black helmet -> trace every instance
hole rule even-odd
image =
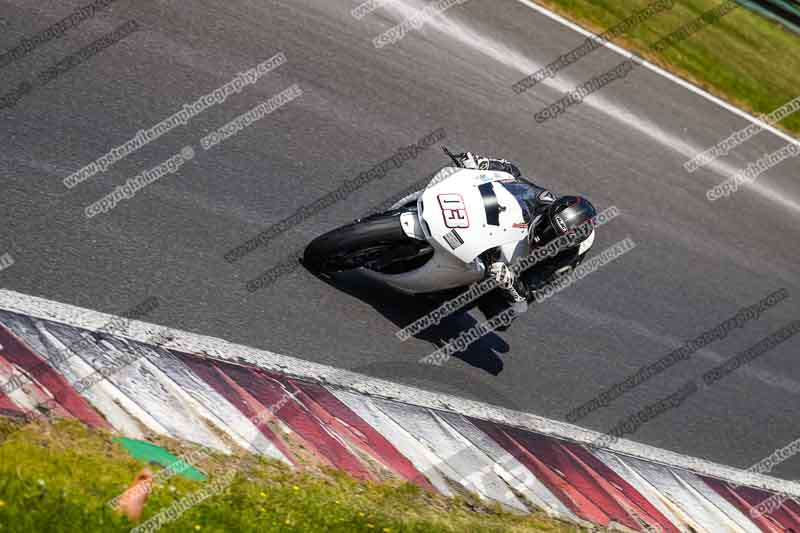
[[[548,208],[540,221],[536,225],[531,233],[533,244],[540,246],[562,236],[571,234],[575,235],[575,244],[579,244],[589,236],[590,231],[578,229],[590,222],[596,215],[596,211],[593,205],[585,198],[573,196],[563,196],[554,201]]]

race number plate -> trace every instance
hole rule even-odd
[[[469,227],[469,221],[464,201],[460,194],[454,193],[449,193],[445,194],[439,194],[437,198],[442,211],[446,227],[451,228],[465,228]]]

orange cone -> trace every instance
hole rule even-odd
[[[131,486],[119,497],[116,508],[120,512],[126,516],[132,521],[138,521],[140,517],[147,499],[152,488],[153,480],[153,475],[150,469],[145,467],[137,476]]]

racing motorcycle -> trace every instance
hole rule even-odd
[[[589,202],[578,197],[564,197],[558,200],[550,193],[517,175],[505,171],[466,167],[466,153],[457,155],[442,147],[454,164],[438,171],[425,189],[400,200],[387,211],[366,217],[317,237],[304,250],[303,264],[318,275],[357,269],[368,276],[407,294],[440,294],[462,289],[487,277],[487,267],[501,261],[509,265],[518,258],[527,256],[533,248],[544,245],[586,223],[596,214]],[[529,300],[532,290],[553,276],[578,265],[594,242],[594,227],[589,227],[578,244],[524,271],[525,298]]]

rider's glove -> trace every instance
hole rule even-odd
[[[462,168],[481,170],[496,170],[509,173],[518,178],[522,176],[519,169],[516,165],[505,159],[489,158],[470,152],[466,152],[455,156],[460,160]]]
[[[500,287],[507,290],[512,289],[515,279],[513,272],[508,267],[506,263],[502,262],[495,262],[490,266],[489,271],[492,276]]]
[[[463,167],[463,168],[474,169],[479,169],[479,158],[474,154],[470,152],[465,152],[463,155],[462,153],[460,157]]]
[[[493,160],[470,152],[463,153],[462,161],[465,168],[475,169],[480,170],[488,170],[490,167]]]

